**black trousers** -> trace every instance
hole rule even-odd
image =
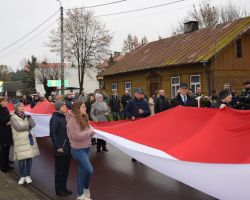
[[[67,187],[67,183],[69,172],[71,157],[71,155],[68,155],[64,156],[55,156],[55,190],[57,193],[60,192],[65,192],[65,191]]]
[[[97,150],[101,150],[101,148],[102,146],[102,149],[106,149],[106,141],[101,139],[97,139]]]
[[[4,171],[8,170],[9,164],[9,154],[11,145],[7,144],[0,144],[0,162],[1,170]]]

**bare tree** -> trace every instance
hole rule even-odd
[[[87,69],[93,67],[98,63],[103,60],[108,56],[109,52],[109,48],[112,38],[110,31],[106,28],[104,24],[97,19],[92,11],[83,9],[74,9],[66,12],[66,15],[64,23],[64,42],[65,56],[70,60],[75,63],[78,68],[78,78],[80,87],[80,91],[83,90],[84,76]],[[60,51],[60,34],[59,30],[53,30],[50,36],[50,43],[49,45],[52,51],[59,53]]]
[[[172,35],[175,36],[173,35],[183,34],[184,32],[184,22],[191,21],[189,20],[194,20],[199,22],[199,26],[200,28],[204,28],[214,26],[220,23],[224,23],[233,21],[240,18],[244,17],[248,15],[246,11],[247,10],[242,9],[242,10],[238,7],[234,5],[229,1],[228,4],[220,8],[213,6],[210,4],[203,1],[200,5],[198,9],[193,5],[193,10],[189,12],[186,18],[180,22],[179,23],[176,27],[172,27]]]
[[[247,16],[247,14],[246,10],[242,10],[238,7],[237,6],[232,4],[233,3],[229,1],[228,4],[220,9],[220,14],[221,22],[224,23],[230,22],[246,16]]]
[[[24,58],[19,62],[19,64],[22,70],[23,69],[24,70],[28,61],[26,60],[28,59]]]
[[[130,52],[140,46],[140,45],[148,43],[148,40],[146,36],[143,36],[141,40],[140,41],[142,42],[139,42],[138,37],[135,35],[133,36],[130,34],[129,33],[127,37],[125,41],[124,39],[122,50],[123,54],[124,52],[125,54]]]
[[[130,34],[129,33],[126,40],[124,40],[122,50],[123,54],[124,52],[125,54],[130,52],[139,46],[141,44],[139,44],[137,36],[133,36]]]
[[[177,26],[173,27],[175,26],[172,26],[172,36],[174,36],[179,35],[184,33],[184,25],[185,21],[183,19],[181,23],[180,21]],[[159,39],[161,39],[160,36]]]
[[[141,44],[142,43],[143,44],[147,44],[149,42],[146,36],[143,36]]]
[[[208,3],[203,2],[200,6],[198,10],[196,8],[193,4],[193,7],[192,18],[199,22],[200,27],[202,28],[214,26],[219,23],[219,18],[220,20],[219,13],[219,9],[213,6]]]
[[[43,62],[40,64],[36,65],[35,72],[35,78],[37,82],[43,84],[44,89],[46,93],[45,96],[48,97],[54,89],[55,88],[49,87],[48,88],[47,82],[48,84],[48,80],[58,80],[60,77],[61,72],[60,69],[57,64],[48,64],[47,62]]]
[[[0,65],[0,81],[10,81],[11,79],[10,72],[11,72],[8,66],[4,65]]]

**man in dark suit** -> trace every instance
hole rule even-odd
[[[179,92],[177,96],[171,100],[170,107],[172,108],[180,105],[182,106],[193,107],[197,107],[198,105],[197,100],[192,97],[188,95],[188,84],[186,83],[181,83],[179,88]]]

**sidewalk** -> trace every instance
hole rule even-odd
[[[3,200],[39,200],[38,196],[34,193],[26,186],[21,186],[17,184],[17,180],[14,179],[13,175],[7,173],[5,174],[1,172],[0,173],[0,199]]]

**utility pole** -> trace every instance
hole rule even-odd
[[[64,95],[64,42],[63,27],[63,8],[62,6],[60,7],[61,15],[60,13],[61,19],[61,35],[60,33],[61,39],[61,94]]]
[[[60,0],[55,0],[58,1],[60,4],[60,16],[61,26],[60,31],[61,47],[61,95],[64,95],[64,42],[63,27],[63,7]]]

